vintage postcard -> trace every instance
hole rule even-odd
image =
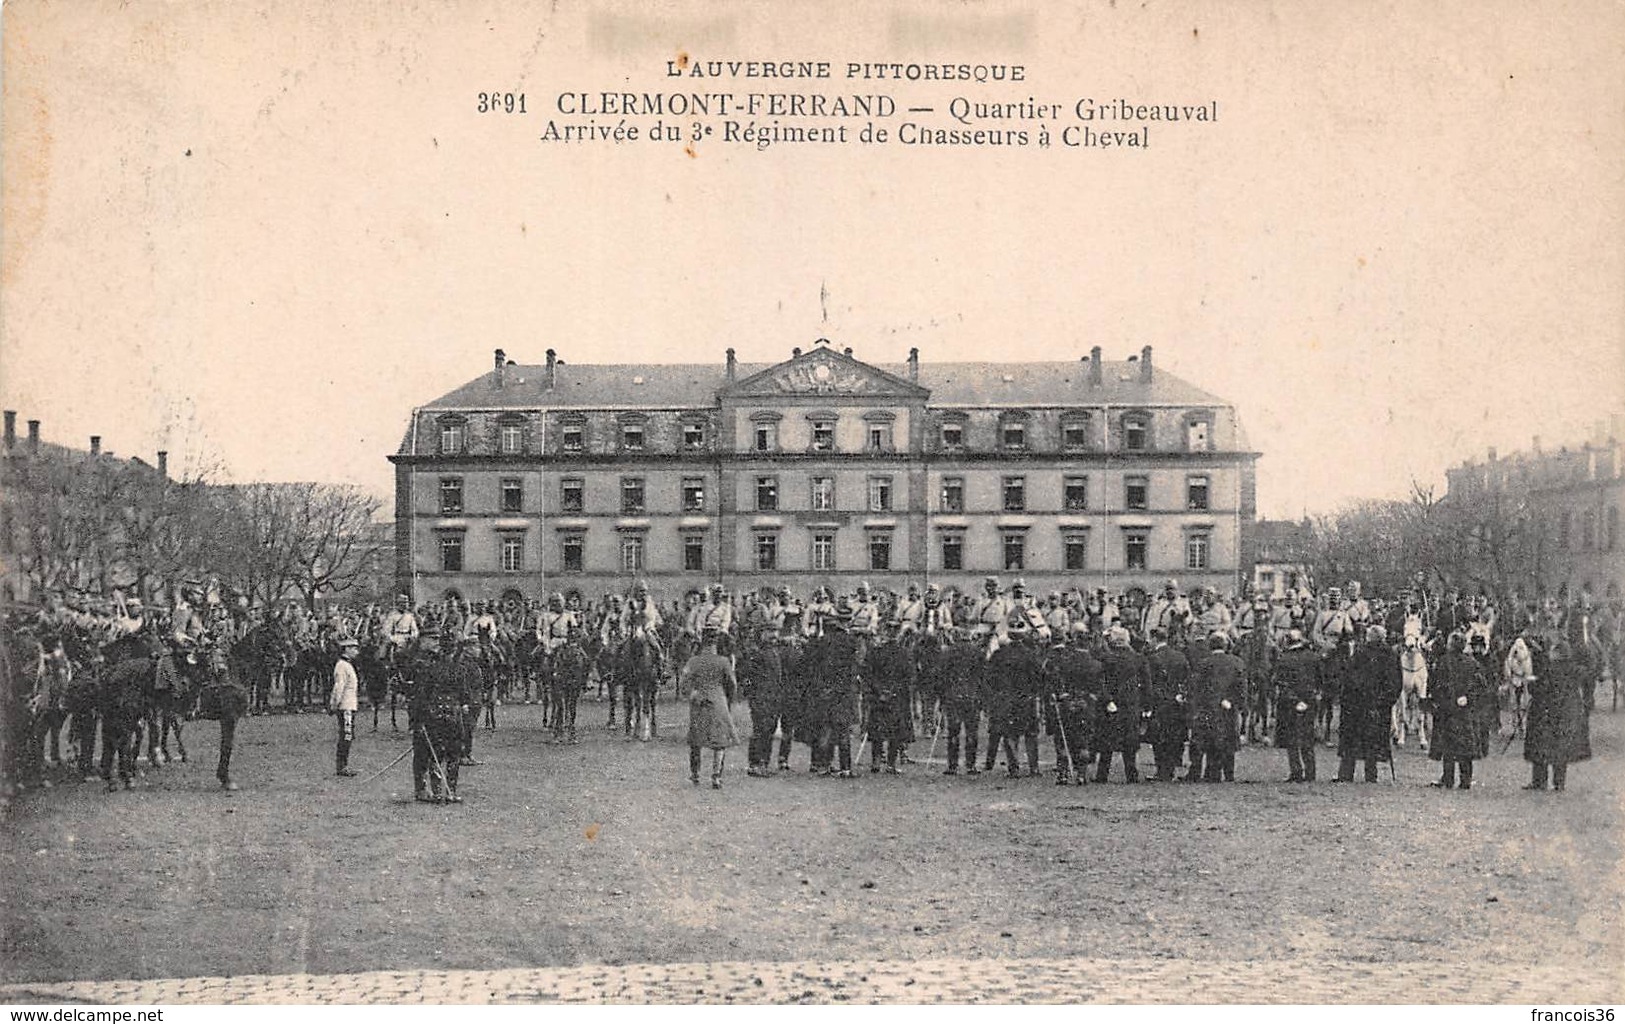
[[[4,5],[0,256],[0,669],[0,1000],[23,1007],[286,1003],[1526,1004],[1535,1021],[1607,1021],[1625,989],[1621,802],[1625,464],[1625,8],[1616,2],[787,2],[19,0]]]

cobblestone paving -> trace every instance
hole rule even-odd
[[[83,1002],[105,1004],[430,1003],[986,1003],[1149,1002],[1180,1003],[1484,1003],[1572,1004],[1617,1002],[1625,985],[1625,973],[1616,965],[1492,963],[1461,965],[1437,962],[1263,961],[1206,962],[1148,959],[917,960],[689,963],[472,971],[379,972],[341,975],[259,975],[219,978],[21,984],[0,988],[0,1001],[19,1003]]]

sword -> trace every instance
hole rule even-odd
[[[360,784],[364,786],[368,784],[380,777],[411,754],[412,750],[409,747],[383,768],[367,778]]]

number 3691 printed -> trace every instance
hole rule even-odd
[[[477,96],[477,113],[489,113],[526,114],[526,98],[524,93],[502,92],[479,92]]]

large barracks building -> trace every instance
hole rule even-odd
[[[927,363],[912,349],[903,364],[865,362],[821,339],[777,365],[737,363],[731,348],[719,364],[577,365],[547,351],[544,365],[515,365],[498,349],[491,371],[416,410],[395,456],[397,557],[401,588],[415,600],[529,598],[576,590],[589,599],[628,589],[633,576],[645,577],[662,602],[719,580],[738,592],[786,584],[803,596],[820,583],[848,593],[860,579],[901,591],[910,580],[979,592],[983,576],[1023,577],[1035,592],[1076,587],[1153,591],[1166,579],[1237,592],[1247,566],[1255,506],[1254,459],[1232,405],[1153,367],[1150,346],[1125,361],[1103,361],[1099,347],[1080,361]]]

